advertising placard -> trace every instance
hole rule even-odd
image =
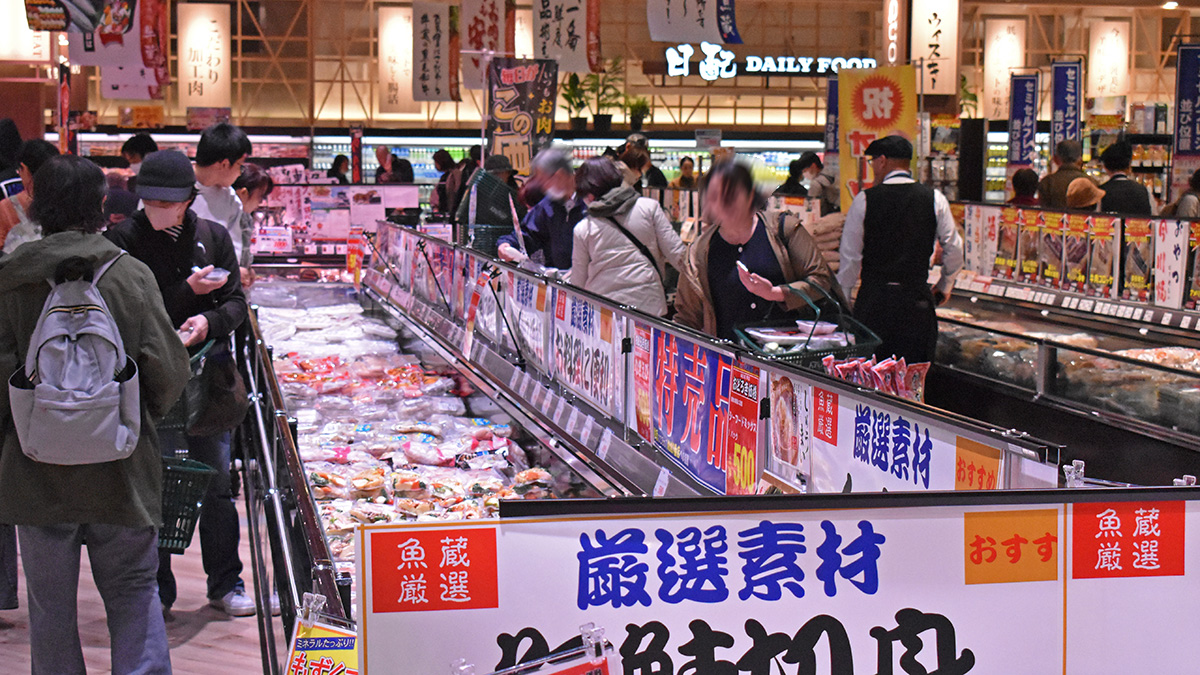
[[[634,424],[630,425],[634,427],[639,435],[648,442],[653,443],[651,399],[652,357],[652,332],[650,327],[634,321],[632,334],[633,384],[634,395],[633,400]]]
[[[509,271],[504,271],[505,301],[503,310],[510,326],[516,335],[521,353],[531,364],[543,373],[550,373],[547,352],[550,336],[550,318],[548,314],[549,289],[544,282],[536,281]]]
[[[1082,63],[1075,61],[1054,61],[1052,65],[1052,113],[1050,147],[1055,149],[1062,140],[1081,140],[1082,99],[1081,94],[1082,70]]]
[[[489,154],[506,155],[518,173],[527,174],[532,157],[552,143],[554,132],[554,118],[557,93],[558,63],[550,60],[500,58],[491,61],[489,69],[489,111],[487,130],[490,145]]]
[[[896,133],[915,143],[918,136],[916,76],[912,65],[870,69],[846,69],[839,72],[839,160],[841,187],[841,207],[843,212],[848,211],[853,198],[862,190],[870,186],[873,178],[869,173],[863,153],[873,140]]]
[[[807,383],[777,371],[769,371],[769,457],[766,468],[773,474],[798,487],[802,482],[807,483],[811,474],[811,458],[813,411],[813,387]]]
[[[1182,307],[1185,284],[1186,263],[1190,229],[1188,221],[1158,220],[1153,223],[1155,232],[1154,253],[1154,304],[1161,307],[1177,309]]]
[[[1148,219],[1129,218],[1124,221],[1121,269],[1123,280],[1121,295],[1122,299],[1146,302],[1152,299],[1154,292],[1153,275],[1155,271],[1155,263],[1154,250],[1156,234],[1156,222]]]
[[[338,673],[342,675],[359,675],[357,635],[355,630],[317,621],[310,627],[306,627],[297,619],[294,630],[287,661],[288,674],[317,672]]]
[[[625,367],[621,346],[625,333],[624,318],[616,315],[610,310],[561,288],[555,288],[553,323],[554,378],[599,410],[617,419],[623,419]]]

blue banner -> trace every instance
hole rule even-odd
[[[652,334],[652,421],[655,446],[682,467],[690,476],[720,494],[726,494],[725,440],[728,435],[729,402],[733,377],[733,364],[730,358],[655,327]]]
[[[1052,63],[1052,103],[1051,148],[1056,148],[1059,142],[1066,140],[1081,140],[1081,101],[1080,90],[1082,79],[1082,64],[1076,61],[1060,62]]]
[[[838,102],[839,91],[838,86],[838,80],[836,76],[827,79],[828,94],[827,99],[827,114],[825,128],[825,152],[828,156],[830,153],[835,154],[839,152],[838,120],[839,115]]]
[[[743,42],[738,31],[736,23],[735,0],[717,0],[717,11],[718,25],[722,37],[722,41],[726,44],[742,44]],[[687,10],[685,3],[684,8],[685,15]]]
[[[1177,83],[1175,133],[1175,155],[1200,155],[1200,118],[1197,114],[1200,109],[1200,44],[1189,44],[1179,46],[1177,61]]]
[[[1031,165],[1036,154],[1035,136],[1037,124],[1038,92],[1039,75],[1011,75],[1011,89],[1009,129],[1009,144],[1008,165]]]

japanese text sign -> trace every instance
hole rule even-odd
[[[498,606],[498,584],[495,529],[486,528],[421,530],[398,533],[377,533],[372,536],[371,565],[374,572],[374,583],[371,589],[373,612],[435,611],[453,609],[493,608]]]
[[[1008,165],[1013,166],[1031,166],[1037,154],[1035,142],[1037,122],[1039,77],[1037,73],[1029,75],[1012,75],[1010,89],[1009,142]]]
[[[1179,46],[1176,88],[1176,111],[1174,147],[1175,155],[1200,155],[1200,44],[1188,44]]]
[[[1072,577],[1076,579],[1160,576],[1180,576],[1184,574],[1185,515],[1183,502],[1123,502],[1075,504],[1072,512],[1073,540]]]
[[[838,104],[839,100],[838,77],[827,78],[827,103],[824,140],[825,144],[825,152],[827,156],[831,155],[836,156],[839,152],[838,120],[839,114]]]
[[[656,42],[692,42],[709,41],[717,43],[742,44],[736,23],[735,0],[663,0],[659,2],[647,2],[647,22],[652,40]]]
[[[538,369],[545,373],[550,373],[546,357],[550,332],[549,318],[547,312],[549,290],[546,284],[506,270],[504,274],[506,294],[504,312],[507,316],[508,324],[516,334],[520,349],[525,358]]]
[[[414,89],[413,61],[414,32],[413,9],[408,7],[380,7],[378,11],[377,104],[379,113],[419,113],[422,105],[411,95]]]
[[[915,141],[918,132],[915,70],[910,66],[869,69],[839,71],[839,157],[842,210],[847,212],[855,195],[870,185],[864,152],[873,140],[895,133]]]
[[[193,3],[181,3],[176,6],[178,29],[178,90],[180,107],[230,107],[232,101],[230,6],[223,4]]]
[[[983,93],[984,99],[982,112],[986,119],[1004,119],[1009,113],[1010,78],[1012,70],[1025,66],[1026,22],[1024,18],[985,19],[984,72]]]
[[[1077,61],[1055,61],[1052,65],[1052,111],[1050,148],[1055,148],[1062,140],[1081,140],[1081,121],[1082,99],[1081,94],[1082,64]]]
[[[457,18],[458,8],[439,2],[415,1],[413,7],[412,63],[413,67],[411,98],[416,101],[458,101],[460,96],[458,75],[459,69],[460,47]]]
[[[297,620],[285,671],[286,675],[311,675],[315,673],[322,673],[326,675],[359,675],[356,631],[318,622],[308,629]]]
[[[556,60],[562,72],[585,73],[600,67],[599,40],[599,23],[600,5],[599,0],[533,0],[533,41],[537,58]]]
[[[911,37],[911,61],[919,67],[921,72],[918,90],[925,94],[953,95],[958,93],[958,66],[959,0],[912,0]]]
[[[504,52],[509,43],[513,41],[515,27],[508,24],[507,17],[507,3],[503,0],[462,0],[460,18],[461,16],[464,50],[471,52]],[[485,80],[485,58],[479,54],[469,54],[461,63],[463,85],[468,89],[477,89],[484,88]]]
[[[632,379],[633,385],[633,403],[634,423],[628,426],[634,427],[639,435],[648,442],[653,442],[651,399],[652,383],[652,332],[649,326],[635,322],[632,337],[633,371]]]
[[[623,414],[625,369],[621,346],[625,331],[623,318],[580,296],[556,287],[553,318],[554,374],[556,379],[601,411],[620,420]]]
[[[1019,511],[997,511],[964,513],[965,579],[966,584],[985,584],[1058,580],[1059,568],[1059,513],[1055,508]]]
[[[533,156],[550,145],[553,139],[558,70],[557,62],[547,60],[524,60],[501,58],[491,61],[489,69],[489,113],[487,125],[491,154],[499,154],[508,157],[514,169],[521,174],[528,173]]]
[[[1129,21],[1096,21],[1090,26],[1088,82],[1088,94],[1094,97],[1129,96],[1130,32],[1131,27]]]
[[[1156,220],[1151,222],[1154,232],[1153,300],[1155,305],[1175,309],[1181,309],[1185,290],[1185,279],[1190,233],[1190,222],[1173,220]]]

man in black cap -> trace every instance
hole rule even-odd
[[[862,285],[856,297],[854,315],[881,338],[883,344],[876,352],[877,358],[904,357],[909,364],[932,361],[937,337],[936,306],[945,302],[963,262],[963,245],[944,195],[913,180],[910,168],[914,151],[910,141],[894,134],[871,142],[864,154],[869,158],[875,184],[856,196],[847,214],[840,247],[839,283],[849,293],[862,277]],[[928,283],[928,271],[936,239],[943,248],[941,277],[932,291]]]

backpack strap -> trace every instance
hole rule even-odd
[[[112,266],[118,260],[128,253],[122,249],[118,254],[98,268],[93,276],[92,284],[94,288],[96,286],[101,278]]]

